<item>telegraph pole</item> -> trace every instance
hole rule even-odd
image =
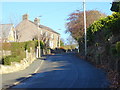
[[[42,57],[41,56],[41,50],[40,41],[39,28],[39,22],[38,24],[38,58]],[[43,16],[40,16],[37,18],[41,17]]]
[[[38,32],[38,57],[39,59],[41,56],[41,51],[40,42],[40,38],[39,37],[40,37]],[[38,31],[39,29],[39,24],[38,26]]]
[[[87,39],[86,26],[86,9],[85,4],[85,0],[83,2],[84,15],[84,33],[85,45],[85,58],[87,54]]]

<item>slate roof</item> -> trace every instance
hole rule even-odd
[[[9,33],[11,29],[13,26],[13,24],[0,24],[0,37],[7,38],[9,35]]]
[[[47,31],[53,32],[60,35],[59,33],[48,27],[43,25],[39,25],[39,28],[49,30]],[[34,24],[35,23],[29,20],[31,22]]]

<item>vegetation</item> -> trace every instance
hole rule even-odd
[[[119,79],[120,73],[120,37],[120,2],[113,2],[111,9],[112,11],[116,11],[113,14],[105,17],[102,17],[98,14],[95,14],[93,11],[94,15],[90,14],[90,13],[93,13],[89,11],[89,14],[88,16],[88,12],[86,12],[87,14],[87,49],[87,60],[91,62],[98,67],[100,67],[107,71],[108,73],[108,77],[110,78],[112,85],[111,87],[119,87],[120,83],[120,77]],[[79,49],[80,53],[78,54],[82,56],[80,57],[84,57],[84,33],[83,19],[83,12],[79,12],[79,11],[76,13],[72,13],[68,19],[69,21],[67,24],[67,28],[73,38],[76,39],[79,44],[80,50]],[[90,17],[89,15],[91,15],[92,19],[93,18],[97,15],[99,17],[91,20],[88,19]],[[105,16],[104,13],[103,16]],[[92,22],[89,22],[90,21]]]
[[[4,65],[10,65],[12,61],[13,62],[20,62],[20,56],[10,55],[11,56],[7,56],[3,59],[4,61]]]
[[[104,65],[104,70],[105,68],[108,72],[109,73],[108,76],[110,76],[111,81],[114,85],[110,87],[119,87],[119,82],[118,78],[120,74],[119,71],[120,73],[120,53],[119,55],[120,51],[120,40],[119,42],[120,38],[120,13],[118,12],[116,12],[111,15],[94,22],[89,28],[87,28],[88,50],[88,56],[87,56],[89,61],[91,61],[97,65],[99,65],[103,67]],[[115,72],[113,73],[112,74],[113,76],[111,77],[111,72]],[[113,77],[115,78],[113,81]]]
[[[119,40],[116,44],[116,50],[119,56],[120,54],[120,42]]]
[[[71,45],[66,45],[59,47],[62,49],[68,50],[69,49],[75,49],[77,45],[75,44]]]
[[[61,39],[60,42],[60,46],[64,46],[64,43]]]
[[[105,40],[107,42],[112,35],[114,35],[114,36],[119,33],[120,33],[120,26],[119,28],[120,20],[120,13],[113,13],[113,14],[104,18],[102,18],[99,20],[94,22],[87,30],[87,35],[88,41],[91,45],[91,43],[95,43],[96,42],[95,39],[98,38],[96,39],[102,38],[104,42]],[[102,34],[101,37],[97,37],[96,38],[97,33],[101,33]]]
[[[11,55],[9,56],[4,57],[3,60],[3,64],[6,65],[10,65],[12,61],[13,62],[21,62],[19,61],[23,60],[23,57],[24,59],[26,55],[24,54],[26,54],[25,51],[25,50],[29,50],[27,51],[30,52],[30,48],[32,48],[32,49],[35,53],[35,50],[38,45],[38,41],[36,39],[35,41],[21,42],[17,42],[3,43],[2,46],[3,50],[10,50],[11,51]],[[41,41],[40,40],[41,49],[45,48],[44,47],[44,43]]]
[[[70,32],[71,36],[76,40],[79,42],[80,39],[83,38],[84,34],[84,30],[83,15],[83,11],[82,11],[77,10],[68,16],[70,17],[66,20],[68,21],[66,25],[67,30],[66,31],[66,32]],[[87,28],[95,21],[101,18],[101,17],[105,17],[106,15],[96,10],[92,10],[90,11],[86,11],[87,20],[86,18],[87,22],[87,26],[86,24]]]
[[[114,2],[112,4],[111,11],[118,12],[120,12],[120,1],[118,0],[114,0]]]

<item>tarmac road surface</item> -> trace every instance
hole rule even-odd
[[[23,82],[17,85],[12,87],[13,88],[107,88],[109,84],[108,80],[107,80],[105,72],[104,72],[100,69],[95,68],[95,67],[86,61],[84,60],[82,60],[77,57],[76,57],[74,53],[69,53],[65,54],[59,54],[47,56],[46,60],[44,60],[44,62],[41,67],[36,74],[34,74]]]

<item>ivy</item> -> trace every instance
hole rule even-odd
[[[104,35],[104,40],[108,40],[109,37],[113,35],[115,35],[119,33],[120,33],[120,13],[118,12],[119,13],[114,13],[111,15],[104,18],[102,18],[97,21],[96,21],[91,25],[90,26],[87,30],[87,37],[89,38],[87,38],[89,42],[89,43],[94,42],[94,39],[96,35],[94,35],[98,32],[102,32],[101,31],[104,33],[103,37]]]

